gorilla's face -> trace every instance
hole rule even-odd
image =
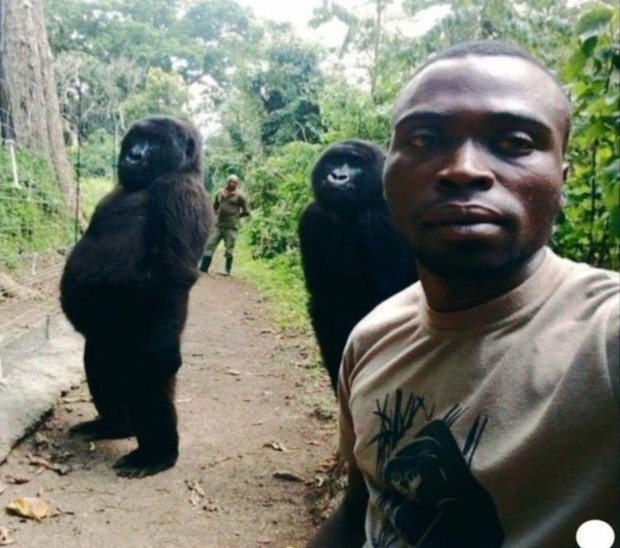
[[[146,188],[160,175],[172,172],[183,172],[188,168],[193,168],[199,160],[199,137],[193,128],[189,128],[183,125],[178,121],[169,117],[160,116],[144,118],[133,124],[122,141],[118,169],[120,183],[129,190],[136,190]]]
[[[338,143],[328,148],[321,156],[314,167],[312,174],[312,187],[316,198],[325,208],[343,212],[348,210],[355,211],[362,204],[382,200],[381,176],[383,167],[383,152],[372,144],[360,141],[352,140]]]

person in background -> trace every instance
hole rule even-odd
[[[348,466],[348,486],[342,503],[310,541],[308,547],[421,547],[532,548],[576,546],[576,532],[585,521],[605,521],[620,537],[620,465],[619,382],[620,274],[559,257],[547,245],[562,202],[562,188],[568,167],[563,160],[570,128],[570,105],[558,81],[534,58],[518,48],[495,41],[461,43],[429,59],[414,74],[394,103],[390,144],[384,170],[384,190],[394,221],[412,246],[421,280],[380,304],[355,327],[345,348],[339,381],[339,449]]]
[[[217,192],[214,199],[214,207],[216,214],[216,222],[208,239],[200,266],[202,272],[207,273],[211,264],[213,255],[221,240],[224,240],[225,250],[225,269],[221,274],[227,276],[231,275],[234,249],[239,226],[239,218],[251,215],[247,199],[238,189],[239,179],[236,175],[232,174],[227,177],[226,187]]]

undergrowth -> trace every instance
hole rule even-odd
[[[306,307],[308,297],[306,291],[301,268],[297,268],[291,260],[286,260],[282,255],[272,259],[253,258],[251,249],[246,233],[242,232],[237,244],[235,251],[234,273],[240,278],[257,287],[262,295],[269,301],[270,319],[281,329],[292,330],[312,336],[312,332]]]
[[[108,193],[113,189],[113,183],[110,179],[104,178],[99,178],[91,177],[83,179],[80,183],[80,200],[81,208],[86,219],[90,219],[97,203]]]
[[[65,205],[53,172],[47,161],[40,156],[22,149],[15,150],[15,165],[12,163],[9,146],[2,146],[0,150],[0,265],[10,269],[18,267],[23,256],[33,252],[45,252],[66,247],[71,241],[74,225],[71,213]],[[17,181],[13,177],[13,168],[16,169]]]

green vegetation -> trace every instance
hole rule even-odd
[[[69,133],[80,136],[80,172],[83,177],[114,177],[114,158],[119,139],[133,118],[154,112],[181,113],[210,123],[205,152],[205,185],[209,192],[222,185],[227,174],[234,172],[241,176],[255,213],[246,230],[251,256],[265,260],[286,277],[300,277],[296,229],[299,213],[310,198],[309,170],[321,148],[336,140],[354,137],[371,140],[384,147],[388,144],[390,110],[396,94],[418,63],[434,51],[463,40],[493,38],[515,43],[536,55],[562,78],[573,103],[573,135],[566,155],[571,167],[565,190],[566,204],[551,244],[562,255],[614,270],[620,266],[619,146],[620,40],[618,11],[606,0],[574,4],[564,0],[533,0],[524,4],[513,0],[475,1],[403,0],[401,22],[412,20],[426,9],[443,7],[444,13],[426,33],[413,39],[387,23],[399,3],[395,0],[371,0],[349,10],[333,2],[315,9],[312,26],[318,27],[337,20],[349,29],[341,46],[331,50],[300,40],[289,25],[260,20],[233,0],[89,0],[47,0],[48,33],[57,61],[57,76]],[[355,72],[346,68],[355,62]]]
[[[64,206],[53,172],[45,159],[23,150],[16,150],[16,161],[18,168],[18,186],[14,186],[10,148],[0,146],[0,263],[10,268],[16,267],[19,263],[20,254],[55,250],[65,247],[71,243],[74,230],[73,216]]]
[[[98,202],[109,192],[113,189],[113,184],[111,180],[107,178],[84,178],[80,184],[80,201],[82,210],[85,218],[90,219]]]
[[[310,333],[310,325],[306,310],[307,295],[302,276],[296,271],[282,258],[268,260],[252,257],[252,249],[248,239],[247,231],[243,231],[237,245],[235,264],[235,275],[260,289],[261,296],[269,302],[270,320],[276,324],[279,328],[304,333]]]
[[[620,141],[620,110],[618,93],[620,88],[620,51],[618,41],[619,13],[604,6],[599,6],[583,14],[576,27],[580,44],[564,66],[564,79],[568,81],[574,107],[572,139],[568,152],[570,170],[565,192],[567,202],[553,244],[567,255],[582,262],[619,268],[620,206],[620,163],[619,159]]]
[[[279,155],[267,157],[262,163],[252,166],[247,176],[250,183],[252,193],[250,197],[254,208],[253,219],[250,228],[250,242],[255,256],[273,260],[277,257],[288,258],[291,266],[298,265],[298,245],[296,232],[298,220],[304,207],[311,199],[311,194],[308,175],[320,150],[319,146],[301,142],[292,142],[280,148]]]

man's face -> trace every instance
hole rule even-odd
[[[226,187],[228,191],[232,191],[236,190],[237,186],[237,181],[234,179],[229,179],[227,182],[227,183]]]
[[[412,244],[420,264],[436,274],[454,278],[482,278],[516,270],[526,259],[547,243],[561,202],[561,188],[565,173],[562,161],[562,143],[568,123],[567,105],[560,89],[544,71],[523,59],[501,56],[469,56],[464,58],[440,60],[428,66],[412,80],[401,94],[395,108],[393,133],[384,169],[384,190],[395,222]]]

